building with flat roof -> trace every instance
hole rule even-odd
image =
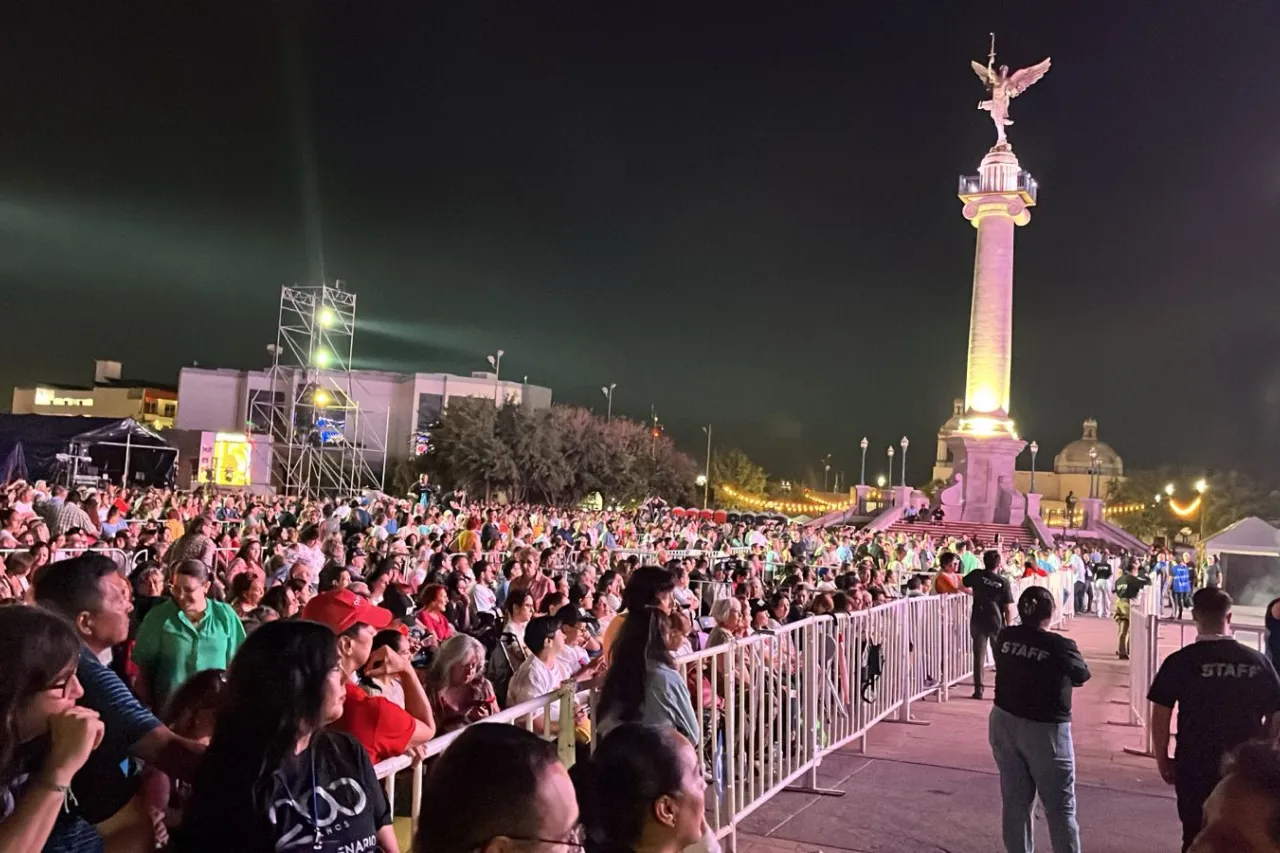
[[[299,388],[304,382],[327,387],[331,381],[346,385],[346,373],[283,369],[274,385],[272,371],[189,367],[179,371],[177,429],[202,434],[199,454],[190,459],[192,481],[221,485],[266,487],[272,484],[272,417],[288,423],[290,402],[300,399]],[[373,472],[390,472],[397,462],[425,450],[426,435],[452,399],[460,397],[480,398],[541,409],[552,405],[551,388],[501,380],[492,373],[478,372],[466,377],[442,373],[404,373],[360,370],[350,372],[350,398],[354,406],[337,416],[324,417],[317,409],[294,413],[295,420],[304,415],[316,421],[317,439],[327,443],[342,443],[359,451]]]
[[[85,416],[122,419],[129,418],[153,428],[161,429],[174,427],[178,402],[177,388],[171,384],[134,379],[122,378],[122,363],[117,361],[96,360],[93,384],[81,386],[47,383],[14,387],[10,411],[14,414],[33,414],[63,416]]]

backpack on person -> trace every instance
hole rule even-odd
[[[486,677],[492,685],[501,708],[508,707],[507,696],[509,684],[515,673],[528,657],[517,636],[505,631],[500,637],[495,648],[488,658],[486,665]]]

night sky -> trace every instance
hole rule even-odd
[[[93,357],[123,360],[127,375],[174,382],[180,365],[265,366],[281,286],[323,272],[360,294],[356,359],[369,367],[470,372],[501,346],[504,376],[552,386],[557,400],[604,408],[600,385],[616,381],[615,412],[644,418],[654,404],[669,433],[700,459],[702,422],[781,476],[802,478],[826,452],[856,482],[859,438],[872,439],[870,477],[884,468],[884,446],[910,435],[910,479],[925,481],[937,428],[963,388],[974,235],[955,196],[957,175],[972,172],[995,137],[969,59],[984,61],[992,29],[1001,61],[1017,69],[1052,55],[1052,72],[1012,106],[1011,142],[1042,188],[1032,223],[1017,232],[1013,413],[1024,437],[1038,439],[1043,467],[1090,415],[1132,469],[1164,463],[1232,467],[1280,479],[1280,355],[1274,341],[1280,315],[1280,5],[1258,2],[811,2],[317,2],[289,7],[266,2],[8,2],[0,17],[0,384],[90,381]]]

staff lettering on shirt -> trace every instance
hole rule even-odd
[[[1006,641],[1001,646],[1001,653],[1011,655],[1015,657],[1027,658],[1039,661],[1045,661],[1051,656],[1047,650],[1018,642]]]
[[[1200,673],[1202,678],[1253,678],[1257,676],[1263,671],[1263,667],[1254,664],[1217,662],[1215,663],[1202,663]]]

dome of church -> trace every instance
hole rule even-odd
[[[1096,466],[1097,473],[1106,476],[1123,476],[1123,461],[1119,454],[1108,444],[1097,438],[1097,422],[1091,418],[1084,421],[1082,438],[1068,443],[1054,459],[1054,472],[1059,473],[1072,473],[1087,474]]]

